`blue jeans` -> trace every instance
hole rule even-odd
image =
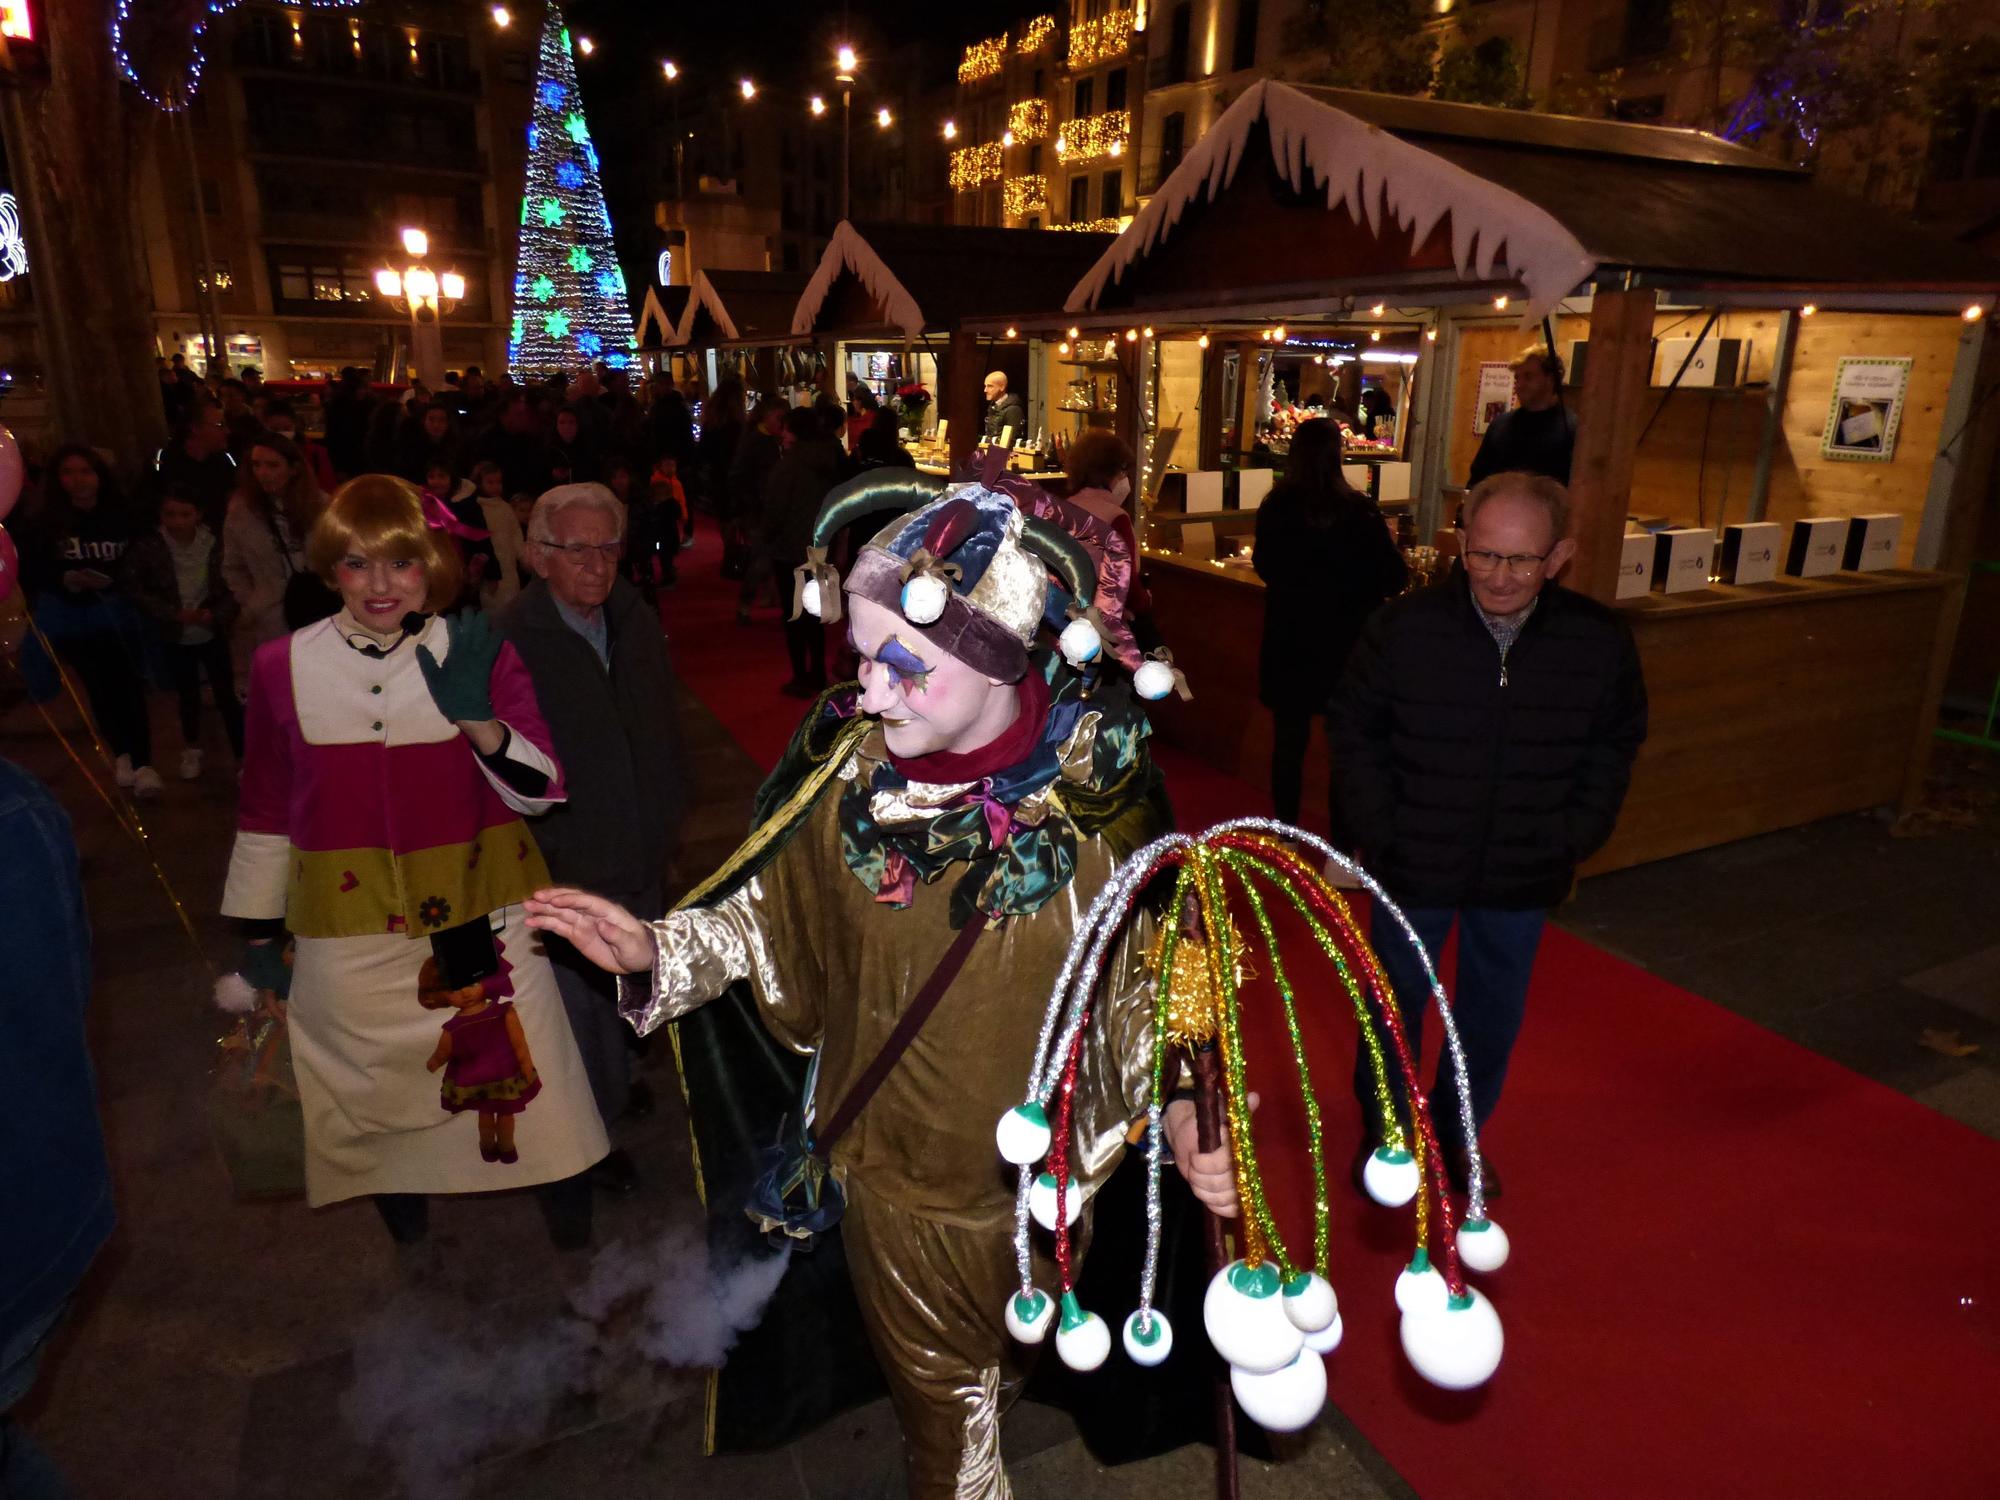
[[[1474,1120],[1482,1130],[1499,1102],[1511,1051],[1522,1023],[1530,977],[1547,914],[1541,910],[1509,911],[1488,909],[1404,908],[1404,913],[1436,964],[1456,920],[1459,931],[1457,975],[1446,987],[1465,1053]],[[1394,991],[1413,1058],[1420,1060],[1424,1019],[1431,996],[1423,965],[1402,928],[1377,902],[1371,920],[1371,941]],[[1460,1145],[1457,1083],[1448,1050],[1441,1048],[1430,1098],[1434,1123],[1442,1146]],[[1373,1140],[1382,1137],[1372,1064],[1365,1043],[1358,1043],[1353,1085]],[[1397,1110],[1407,1119],[1407,1101],[1391,1042],[1375,1014]]]

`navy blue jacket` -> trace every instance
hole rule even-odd
[[[1554,906],[1568,895],[1576,867],[1610,839],[1647,726],[1647,702],[1640,662],[1630,630],[1616,611],[1556,583],[1547,583],[1505,661],[1474,605],[1462,570],[1446,582],[1392,600],[1369,620],[1340,684],[1329,723],[1339,807],[1361,850],[1362,862],[1399,903],[1420,908],[1468,907],[1519,910]]]
[[[0,969],[0,1206],[0,1348],[47,1318],[71,1295],[114,1225],[110,1180],[85,1032],[85,1013],[90,987],[90,938],[70,820],[36,779],[0,758]]]

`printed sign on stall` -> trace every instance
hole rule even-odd
[[[1512,366],[1505,362],[1482,362],[1480,366],[1472,429],[1474,435],[1483,435],[1498,416],[1511,409],[1515,402]]]
[[[1913,358],[1846,357],[1839,360],[1832,402],[1822,444],[1822,457],[1834,460],[1886,462],[1893,458]]]

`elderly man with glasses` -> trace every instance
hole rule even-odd
[[[603,484],[583,483],[559,486],[540,496],[529,519],[527,557],[536,578],[502,614],[501,629],[527,666],[571,793],[559,817],[539,819],[534,834],[556,881],[611,892],[633,911],[654,919],[663,913],[662,886],[669,839],[685,797],[673,715],[675,682],[658,618],[620,574],[625,508]],[[545,942],[590,1084],[608,1131],[622,1114],[643,1112],[651,1097],[633,1077],[630,1031],[617,1014],[614,980],[557,937]],[[629,1192],[638,1181],[629,1156],[616,1148],[592,1173],[600,1188]]]
[[[1447,985],[1466,1050],[1473,1114],[1481,1133],[1498,1103],[1547,912],[1569,894],[1577,867],[1611,836],[1647,726],[1647,696],[1631,632],[1616,612],[1554,581],[1573,553],[1567,491],[1547,476],[1510,471],[1485,478],[1470,491],[1461,514],[1462,567],[1446,583],[1394,599],[1371,618],[1336,694],[1330,721],[1342,812],[1359,845],[1362,861],[1406,913],[1435,964],[1455,923],[1459,938],[1457,976]],[[1377,912],[1372,937],[1416,1048],[1428,997],[1422,966],[1401,929]],[[1360,1055],[1354,1075],[1366,1133],[1355,1159],[1355,1175],[1384,1135],[1368,1059]],[[1453,1110],[1435,1115],[1448,1171],[1463,1189],[1468,1155]],[[1443,1058],[1432,1098],[1455,1098]],[[1489,1199],[1500,1190],[1490,1157],[1484,1181]]]

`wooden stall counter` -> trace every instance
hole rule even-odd
[[[1943,573],[1900,570],[1645,596],[1621,602],[1640,650],[1650,703],[1651,732],[1635,766],[1632,786],[1611,842],[1583,869],[1586,874],[1618,869],[1822,818],[1884,805],[1912,807],[1922,790],[1949,623],[1963,580]]]

